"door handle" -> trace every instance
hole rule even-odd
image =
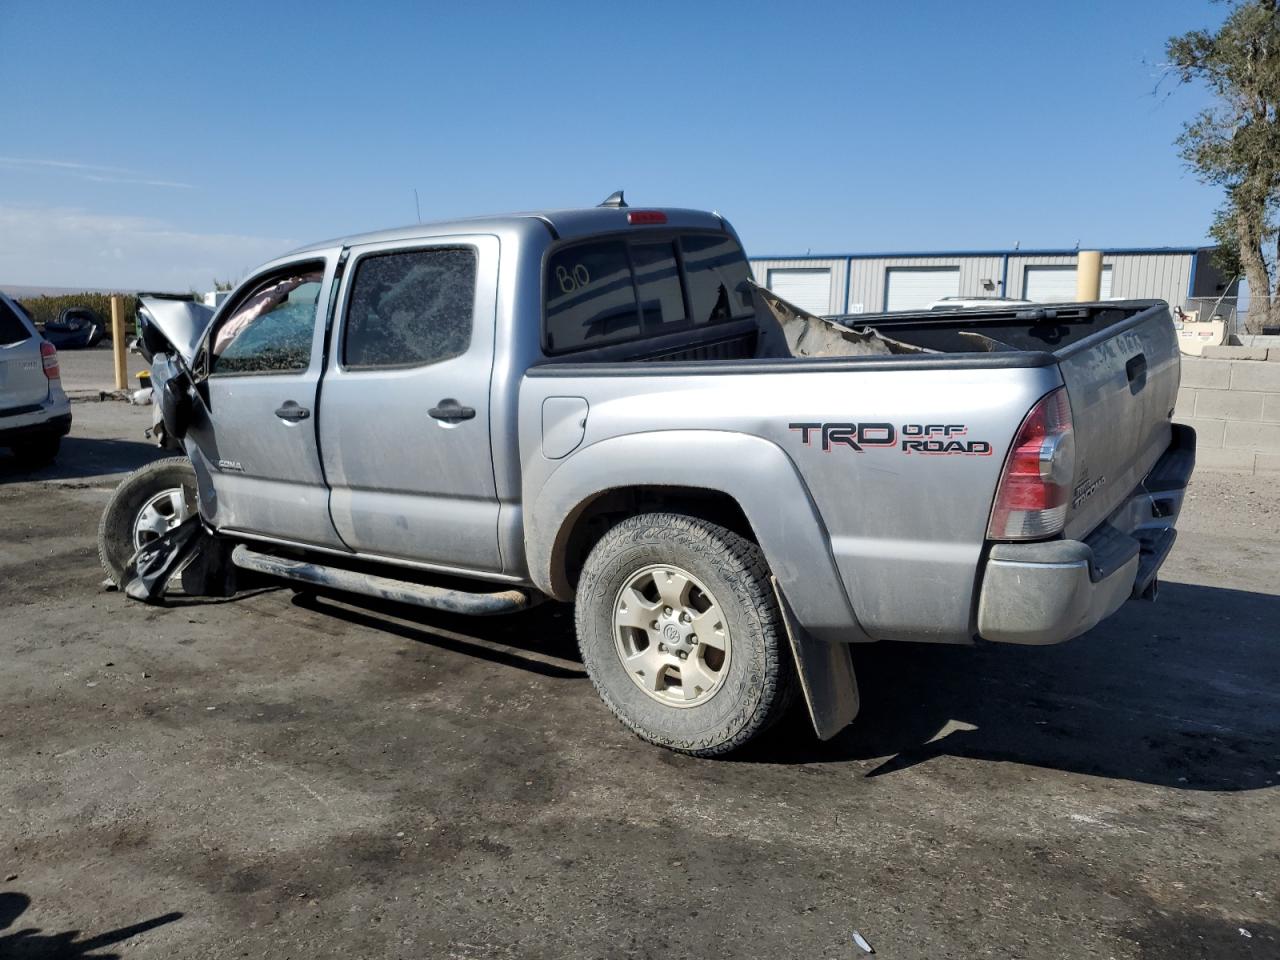
[[[310,418],[310,410],[291,400],[286,402],[275,411],[275,415],[281,419],[290,422],[299,422]]]
[[[1127,361],[1125,366],[1127,378],[1130,385],[1131,393],[1135,394],[1143,389],[1146,381],[1147,365],[1144,353],[1138,353]]]
[[[454,423],[475,418],[476,412],[473,407],[460,405],[455,398],[447,398],[440,401],[438,405],[427,411],[432,418],[446,422]]]

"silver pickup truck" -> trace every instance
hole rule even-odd
[[[622,722],[648,741],[698,755],[719,755],[761,734],[801,695],[820,737],[831,737],[856,715],[859,700],[848,645],[879,640],[1052,644],[1082,634],[1132,597],[1153,597],[1194,461],[1194,432],[1170,422],[1179,380],[1179,349],[1166,303],[1116,302],[818,319],[799,315],[755,285],[736,234],[720,215],[683,209],[634,209],[617,197],[596,208],[422,225],[311,245],[256,270],[215,313],[186,302],[147,300],[139,318],[142,347],[153,367],[159,434],[187,454],[146,467],[123,482],[103,516],[99,548],[110,577],[137,595],[137,579],[167,577],[179,552],[187,591],[218,592],[246,575],[284,578],[302,589],[354,592],[452,612],[491,614],[517,611],[543,598],[574,603],[582,660],[601,697]],[[824,337],[840,349],[806,349]]]

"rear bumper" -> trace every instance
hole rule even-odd
[[[70,432],[72,419],[69,401],[61,389],[56,389],[46,402],[23,407],[0,410],[0,447],[50,436],[62,437]]]
[[[1132,597],[1153,595],[1158,571],[1176,539],[1175,524],[1195,461],[1195,433],[1189,426],[1174,425],[1171,446],[1122,506],[1084,540],[1063,540],[1022,544],[995,544],[989,552],[979,597],[977,631],[981,637],[989,641],[1029,644],[1054,644],[1085,633]]]

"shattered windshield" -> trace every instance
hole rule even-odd
[[[363,369],[433,363],[463,354],[470,343],[475,296],[477,257],[474,248],[437,248],[363,257],[358,264],[344,331],[344,363],[352,369]]]
[[[317,269],[272,281],[249,297],[219,328],[214,338],[210,372],[215,374],[302,371],[309,366],[317,303],[323,280],[323,270]]]

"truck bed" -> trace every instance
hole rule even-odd
[[[710,443],[727,434],[766,440],[787,454],[820,515],[845,588],[868,637],[967,642],[973,635],[972,604],[996,482],[1019,424],[1040,396],[1066,384],[1076,435],[1075,471],[1064,536],[1085,537],[1120,507],[1171,443],[1171,416],[1179,380],[1176,337],[1166,305],[1156,300],[947,313],[862,315],[844,320],[917,348],[920,352],[831,358],[756,356],[758,330],[724,329],[684,334],[684,341],[599,351],[534,366],[527,374],[519,396],[525,516],[538,512],[538,494],[562,465],[628,437],[695,431]],[[851,449],[818,442],[823,430],[891,424],[900,442],[911,431],[947,431],[961,442],[943,455],[924,455],[904,445]],[[535,455],[554,432],[560,445],[567,430],[571,452],[551,459]],[[548,398],[583,413],[563,428],[543,404]],[[709,455],[688,471],[691,486],[725,466]],[[655,478],[681,474],[672,455],[655,467]],[[782,575],[801,590],[806,573],[800,568]],[[747,460],[728,469],[751,470]]]
[[[930,350],[945,353],[1013,351],[1048,351],[1056,356],[1079,342],[1120,325],[1149,310],[1168,309],[1161,301],[1125,301],[1117,302],[1006,307],[997,309],[844,315],[827,318],[834,323],[854,328],[872,328],[889,337]]]
[[[1040,365],[1055,362],[1074,345],[1134,320],[1140,314],[1168,314],[1167,305],[1160,301],[1116,301],[1103,303],[1005,307],[1000,308],[840,315],[817,318],[791,307],[798,317],[825,322],[853,339],[877,336],[908,348],[897,353],[890,349],[857,355],[824,356],[819,354],[798,355],[765,342],[766,320],[742,320],[548,359],[543,365],[591,365],[644,362],[807,360],[833,359],[857,361],[964,354],[968,363],[982,363],[981,354],[1022,354],[984,362],[994,365]],[[767,314],[765,303],[759,302],[756,315]]]

